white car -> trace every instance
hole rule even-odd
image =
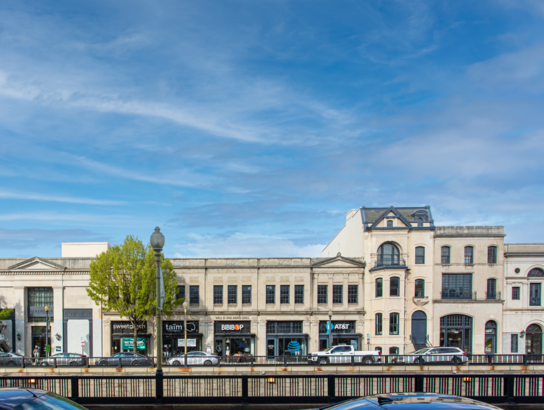
[[[192,351],[187,353],[187,365],[206,365],[210,366],[219,364],[219,357],[215,355],[209,353],[196,351]],[[171,357],[167,362],[168,365],[178,366],[185,365],[185,355],[181,356]]]
[[[426,363],[445,363],[457,365],[468,363],[468,357],[464,351],[456,347],[430,347],[428,348],[424,348],[409,354],[396,357],[392,359],[392,363],[410,363],[422,365]]]
[[[342,345],[338,346],[333,346],[323,351],[310,353],[308,356],[308,363],[321,365],[332,364],[369,364],[381,362],[381,351],[356,351],[354,347],[349,345]]]

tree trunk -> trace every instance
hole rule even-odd
[[[133,322],[134,333],[133,344],[133,353],[137,353],[137,343],[138,323],[135,319]]]

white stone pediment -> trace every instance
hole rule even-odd
[[[319,261],[315,261],[312,265],[314,267],[320,267],[327,268],[331,267],[338,268],[365,268],[365,262],[349,258],[342,257],[340,252],[336,257]]]
[[[34,257],[16,264],[8,267],[8,270],[15,270],[19,271],[23,270],[36,271],[48,271],[46,270],[55,271],[64,270],[65,267],[43,259],[37,258],[39,257]]]

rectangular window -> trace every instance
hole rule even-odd
[[[281,285],[280,290],[280,304],[289,304],[290,294],[290,285]]]
[[[53,289],[48,287],[34,287],[32,288],[28,288],[28,302],[29,306],[38,307],[42,307],[49,306],[52,312],[53,304]]]
[[[295,285],[295,304],[304,304],[304,285]]]
[[[177,286],[176,298],[177,300],[186,298],[185,297],[185,286]]]
[[[491,300],[496,299],[497,295],[496,286],[496,279],[488,279],[487,282],[487,286],[486,299],[490,299]]]
[[[199,305],[199,286],[190,286],[190,302],[189,300],[190,305]]]
[[[328,285],[318,285],[317,290],[317,299],[318,297],[317,303],[320,304],[327,304],[327,297],[328,289]]]
[[[520,300],[520,287],[512,287],[512,300]]]
[[[267,321],[267,334],[275,334],[282,333],[291,334],[302,333],[303,329],[303,321]]]
[[[343,302],[343,285],[333,285],[333,303],[336,304],[342,304]]]
[[[375,290],[376,298],[384,296],[383,295],[383,278],[377,278],[376,281],[376,288]]]
[[[217,305],[223,305],[223,286],[221,285],[215,285],[214,288],[214,304]]]
[[[441,263],[444,264],[450,264],[450,247],[446,246],[445,246],[441,248]]]
[[[228,285],[228,304],[237,304],[237,285]]]
[[[276,286],[274,285],[267,285],[266,288],[266,304],[275,304],[275,294]]]
[[[442,274],[442,299],[472,299],[472,274]]]
[[[541,284],[539,283],[531,283],[530,286],[530,306],[541,306]]]
[[[497,262],[497,247],[495,246],[489,246],[488,249],[488,263],[491,264],[496,264]]]
[[[251,300],[251,285],[243,285],[242,288],[242,304],[246,305],[250,305],[252,303]]]
[[[465,247],[465,264],[473,264],[473,247],[469,246]]]
[[[424,298],[425,294],[425,281],[422,279],[417,279],[415,282],[415,297],[418,298]]]
[[[398,335],[399,333],[399,314],[397,313],[391,313],[390,316],[390,330],[389,334],[392,335]]]
[[[511,334],[511,353],[518,353],[518,334]]]
[[[378,335],[382,335],[382,313],[377,313],[375,316],[375,334]]]
[[[348,303],[351,304],[357,304],[358,302],[358,285],[348,285]]]
[[[390,280],[390,296],[395,297],[401,296],[400,295],[400,278],[398,277],[391,277]]]
[[[425,248],[420,246],[418,247],[416,247],[415,252],[416,250],[415,257],[415,263],[418,264],[425,264]]]

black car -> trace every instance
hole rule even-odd
[[[392,393],[375,396],[369,396],[342,402],[320,408],[319,410],[380,410],[465,410],[500,410],[498,407],[485,403],[471,399],[456,396],[430,393]]]
[[[70,410],[87,410],[86,408],[70,400],[51,392],[29,388],[24,388],[9,387],[5,388],[0,388],[0,410],[42,410],[47,409]]]
[[[140,365],[149,366],[153,364],[153,361],[148,357],[138,354],[125,352],[127,353],[117,353],[107,358],[101,358],[96,361],[96,364],[102,366],[136,366]]]

